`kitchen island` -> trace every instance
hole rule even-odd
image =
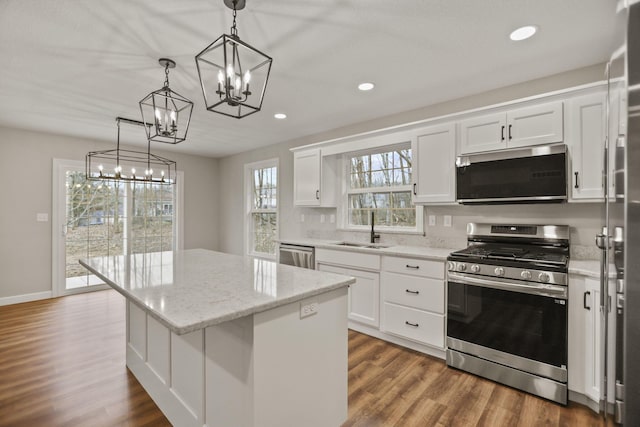
[[[80,263],[127,298],[126,364],[170,421],[176,426],[339,426],[347,418],[347,286],[355,280],[346,276],[280,265],[270,261],[198,249],[192,250],[82,259]]]

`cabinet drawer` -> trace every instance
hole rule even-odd
[[[440,348],[444,348],[444,316],[406,307],[399,306],[391,303],[384,303],[384,331],[396,335],[426,344]]]
[[[436,279],[421,277],[403,275],[395,273],[382,272],[382,283],[385,302],[390,302],[437,313],[444,314],[444,281],[441,279]]]
[[[382,270],[387,271],[413,275],[418,276],[444,279],[444,263],[441,261],[426,260],[397,257],[384,256],[382,262]]]
[[[380,271],[380,255],[362,253],[356,252],[337,250],[331,250],[320,248],[316,249],[315,257],[317,262],[344,266],[348,268],[351,267]]]

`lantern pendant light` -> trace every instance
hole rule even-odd
[[[160,142],[174,144],[180,143],[186,139],[194,103],[169,88],[169,68],[175,68],[176,64],[173,60],[166,58],[159,58],[159,64],[165,68],[165,80],[162,88],[152,92],[139,102],[140,106],[143,122],[151,122],[155,125],[146,128],[147,138],[150,141]]]
[[[237,118],[241,118],[254,113],[261,109],[272,62],[272,58],[263,53],[239,39],[236,24],[236,11],[245,8],[245,0],[224,0],[224,4],[233,10],[233,22],[230,35],[224,34],[217,39],[198,54],[195,58],[206,107],[210,111]]]

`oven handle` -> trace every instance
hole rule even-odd
[[[567,286],[562,286],[549,284],[535,283],[521,283],[498,278],[486,279],[476,277],[472,277],[455,273],[448,273],[448,281],[450,281],[466,285],[476,286],[532,294],[541,296],[567,299]]]

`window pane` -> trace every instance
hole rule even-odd
[[[275,213],[252,213],[253,237],[253,251],[259,253],[272,254],[276,254],[276,236],[277,224],[276,220],[277,218]]]
[[[275,209],[277,206],[277,167],[271,167],[267,168],[254,169],[253,174],[253,209]]]
[[[412,203],[410,191],[394,192],[393,187],[411,185],[412,179],[412,155],[410,147],[391,151],[350,157],[350,188],[355,189],[372,188],[378,191],[368,193],[348,194],[349,224],[354,225],[370,225],[371,212],[374,212],[376,225],[395,227],[416,227],[416,221],[415,207]]]

